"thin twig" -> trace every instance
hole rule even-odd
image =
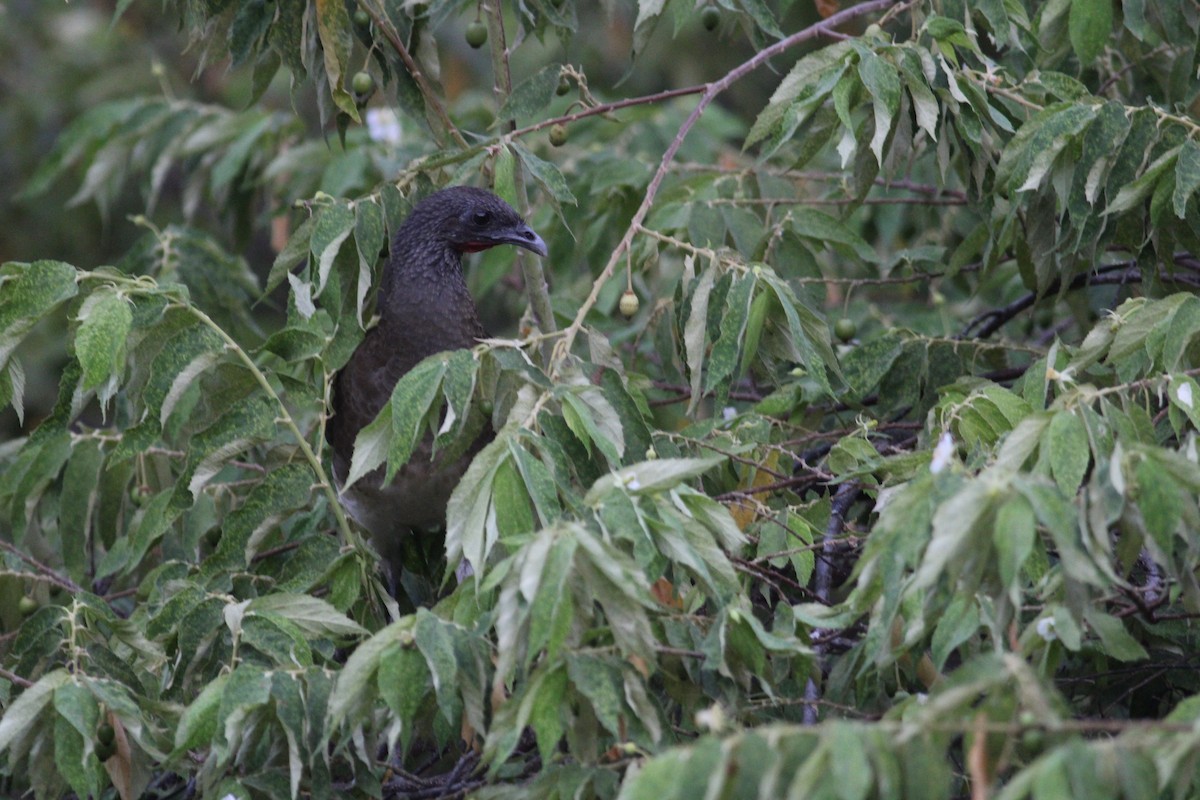
[[[56,586],[74,594],[83,593],[85,590],[68,577],[62,575],[53,569],[27,554],[8,542],[0,539],[0,547],[16,556],[31,566]]]

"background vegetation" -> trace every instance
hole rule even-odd
[[[1197,792],[1200,426],[1200,241],[1197,49],[1200,9],[1185,0],[870,0],[864,3],[714,0],[460,2],[368,0],[184,0],[158,7],[124,0],[116,4],[0,5],[1,168],[11,179],[0,232],[0,549],[0,753],[4,793],[40,796],[477,797],[1184,797]],[[427,429],[450,448],[474,404],[490,413],[498,437],[477,456],[447,512],[446,576],[465,558],[476,570],[433,607],[402,616],[381,587],[373,554],[339,509],[322,447],[329,381],[362,337],[390,233],[422,194],[456,182],[490,186],[523,211],[551,248],[544,261],[491,251],[470,265],[469,283],[498,339],[431,359],[404,380],[367,441],[376,463],[402,460]]]

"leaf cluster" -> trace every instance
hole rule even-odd
[[[681,51],[714,35],[746,46],[747,61],[703,85],[630,98],[605,79],[604,63],[529,63],[544,42],[587,49],[592,10],[571,0],[483,6],[494,81],[457,94],[441,86],[468,4],[325,0],[173,4],[200,58],[252,73],[248,109],[145,96],[97,105],[67,128],[25,191],[32,199],[70,178],[77,202],[104,207],[131,185],[143,193],[142,236],[117,265],[86,268],[48,259],[0,265],[0,402],[29,423],[27,435],[0,446],[1,762],[5,789],[40,796],[164,796],[191,784],[213,796],[750,797],[1143,797],[1194,792],[1200,485],[1200,301],[1196,54],[1200,17],[1186,2],[871,0],[804,27],[791,3],[721,0],[718,32],[705,31],[691,2],[642,0],[629,12],[634,75],[662,36]],[[449,501],[444,538],[421,553],[428,585],[403,587],[421,606],[405,614],[380,584],[374,554],[340,507],[323,444],[331,379],[363,338],[391,238],[410,208],[436,186],[481,181],[522,210],[550,244],[544,265],[489,252],[471,267],[471,290],[505,336],[428,358],[401,379],[379,417],[359,435],[348,480],[397,469],[423,448],[463,454],[488,422],[494,431]],[[69,351],[53,409],[26,408],[26,364],[38,358],[35,330],[53,325]],[[769,58],[783,76],[754,120],[711,104]],[[239,230],[266,228],[265,207],[289,229],[262,271],[235,253]],[[169,176],[182,176],[181,222],[161,222]],[[269,110],[275,75],[285,75],[293,112]],[[348,77],[361,68],[376,76],[377,97],[357,96]],[[849,342],[834,344],[829,317],[854,321]],[[798,55],[796,48],[840,24],[837,40]],[[629,290],[644,298],[629,321],[614,312]],[[299,123],[307,97],[328,140]],[[568,125],[571,139],[551,150],[541,132]],[[270,294],[285,296],[277,319],[255,313]]]

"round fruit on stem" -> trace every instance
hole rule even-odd
[[[637,313],[640,307],[640,302],[637,294],[631,290],[627,290],[622,295],[619,301],[619,310],[624,317],[631,318]]]
[[[368,72],[364,71],[360,71],[353,76],[352,81],[352,88],[355,93],[361,96],[368,96],[374,92],[375,86],[375,81],[372,75]]]
[[[835,335],[843,342],[848,342],[856,336],[857,332],[857,328],[856,324],[852,319],[846,318],[841,318],[835,323],[834,330]]]
[[[568,138],[568,132],[564,125],[556,123],[550,127],[548,135],[549,141],[552,146],[557,147],[561,146],[567,142]]]
[[[473,48],[477,49],[483,46],[487,42],[488,36],[488,32],[487,25],[480,20],[476,20],[469,24],[465,32],[465,38],[468,44]]]
[[[718,26],[720,22],[721,16],[720,10],[714,6],[710,5],[704,8],[701,13],[701,20],[702,24],[706,30],[711,31],[715,30]]]

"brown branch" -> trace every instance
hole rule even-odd
[[[64,576],[6,541],[0,540],[0,548],[6,550],[33,567],[58,587],[74,594],[85,592],[85,590],[68,577]]]

